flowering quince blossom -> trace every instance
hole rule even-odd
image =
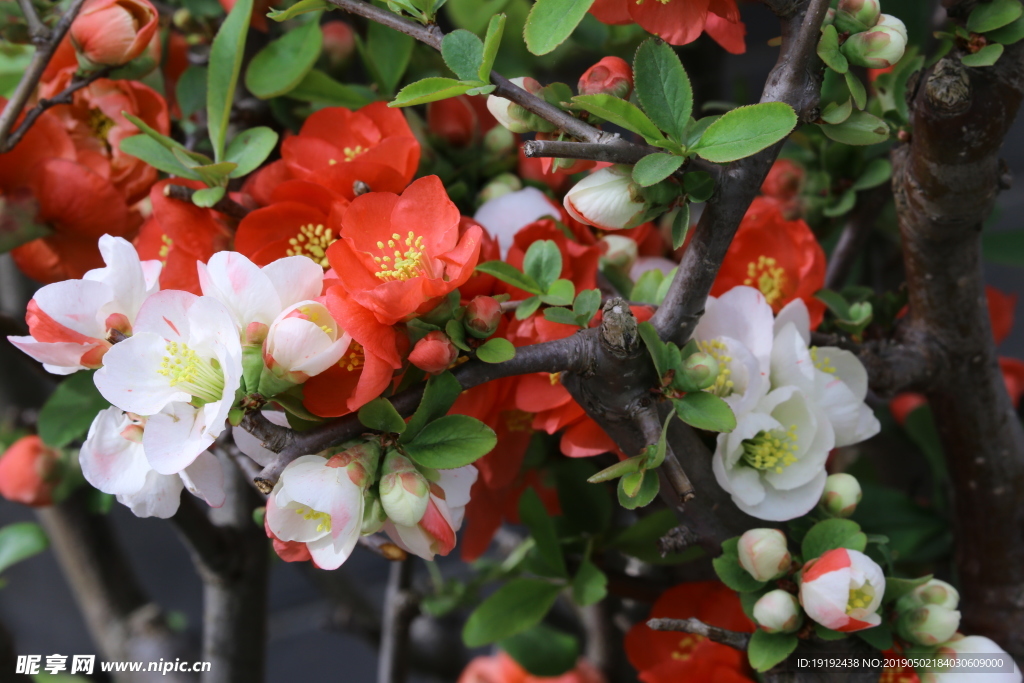
[[[87,0],[69,30],[69,36],[78,53],[87,61],[97,65],[122,65],[141,55],[157,30],[159,17],[155,8],[146,0]]]
[[[563,202],[566,210],[574,219],[603,230],[618,230],[633,227],[648,207],[640,193],[640,187],[632,179],[632,169],[627,166],[618,165],[599,169],[579,182],[566,194]]]
[[[0,456],[0,496],[8,500],[31,506],[46,506],[52,504],[54,490],[59,482],[56,470],[60,457],[59,452],[46,446],[40,437],[32,434],[19,439],[9,446]]]
[[[596,0],[589,11],[602,23],[615,25],[635,22],[648,31],[657,35],[672,45],[683,45],[692,42],[705,32],[727,51],[733,54],[745,53],[745,26],[740,19],[739,9],[735,0],[651,0],[640,2],[633,0]]]
[[[969,659],[990,657],[998,655],[1009,656],[998,644],[985,636],[966,636],[958,633],[954,638],[940,646],[936,654],[939,658]],[[978,680],[978,675],[973,672],[945,672],[940,670],[926,672],[921,677],[922,683],[972,683]],[[1021,683],[1022,673],[1016,662],[1012,662],[1013,670],[1000,672],[986,672],[984,680],[988,683]]]
[[[852,632],[874,627],[881,623],[881,616],[877,613],[885,591],[885,580],[881,567],[862,552],[841,548],[828,551],[819,557],[809,561],[802,570],[799,598],[801,604],[810,618],[825,627],[842,632]]]
[[[101,491],[114,495],[138,517],[170,518],[178,509],[182,487],[204,499],[211,507],[220,507],[225,499],[222,467],[216,457],[208,451],[203,452],[189,465],[176,474],[167,475],[159,473],[150,465],[142,442],[147,420],[112,407],[100,412],[94,420],[80,452],[80,462],[85,480]]]
[[[93,381],[105,399],[122,410],[149,418],[143,436],[143,444],[149,464],[160,474],[176,474],[192,464],[213,442],[225,428],[228,415],[234,404],[242,373],[242,353],[238,328],[230,311],[216,299],[168,289],[151,296],[140,309],[133,335],[110,349]]]
[[[12,344],[30,356],[43,363],[45,370],[62,376],[79,370],[99,368],[115,334],[130,336],[137,316],[146,298],[160,287],[157,283],[161,268],[158,261],[141,261],[133,246],[122,238],[105,235],[99,239],[99,248],[107,266],[86,272],[81,280],[68,280],[47,285],[38,290],[28,305],[26,317],[30,335],[21,337],[7,337]]]
[[[527,187],[490,200],[481,205],[474,215],[474,220],[484,227],[498,241],[502,259],[506,256],[517,234],[525,227],[546,217],[560,217],[561,209],[550,200],[543,192],[533,187]]]
[[[352,338],[340,328],[324,304],[314,301],[303,301],[286,308],[270,326],[264,344],[263,358],[267,368],[276,376],[294,384],[301,384],[313,376],[320,374],[338,362],[348,349]]]
[[[430,493],[425,512],[417,525],[403,525],[389,519],[382,528],[397,546],[426,560],[432,560],[436,554],[448,555],[456,544],[456,533],[462,525],[466,506],[470,500],[470,491],[479,474],[473,464],[454,469],[438,471],[438,480],[430,482]]]
[[[509,655],[500,651],[495,656],[479,656],[473,659],[462,672],[457,683],[605,683],[605,678],[594,666],[581,657],[573,670],[559,676],[551,677],[539,677],[531,675]]]

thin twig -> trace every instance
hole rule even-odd
[[[413,574],[413,559],[409,559],[391,564],[385,599],[380,652],[379,650],[377,683],[403,683],[407,679],[410,644],[410,632],[411,622],[419,612],[419,599],[411,590]]]
[[[830,256],[826,274],[825,289],[839,289],[844,285],[853,267],[874,227],[882,210],[891,194],[891,188],[888,183],[864,193],[856,208],[849,217]]]
[[[666,454],[662,468],[677,499],[676,502],[677,506],[690,500],[695,496],[694,486],[679,461],[670,444],[666,443]],[[638,425],[648,444],[657,444],[661,438],[662,426],[656,405],[651,403],[637,418]]]
[[[634,143],[621,139],[615,141],[596,143],[553,140],[532,140],[522,143],[525,156],[532,158],[541,158],[545,157],[582,159],[619,164],[634,164],[648,155],[658,153],[666,153],[665,150],[643,144]],[[680,174],[689,170],[699,170],[707,172],[717,178],[723,167],[695,157],[688,160],[676,173]]]
[[[209,208],[236,219],[240,220],[246,217],[251,211],[247,208],[226,196]],[[169,184],[164,187],[163,193],[167,197],[178,200],[191,202],[196,190],[185,186]]]
[[[37,46],[43,45],[50,38],[50,31],[41,20],[31,0],[18,0],[18,4],[26,21],[32,42]]]
[[[82,77],[75,76],[69,85],[62,91],[53,97],[40,99],[35,106],[27,112],[21,123],[12,133],[0,153],[7,152],[14,148],[23,138],[41,115],[47,110],[55,106],[72,104],[74,93],[100,79],[107,77],[114,67],[105,67]]]
[[[0,153],[10,151],[14,144],[8,144],[9,134],[31,96],[58,46],[64,37],[81,8],[85,0],[73,0],[67,11],[50,33],[48,42],[38,46],[25,72],[0,115]]]
[[[733,631],[709,625],[695,618],[681,619],[658,618],[648,620],[647,624],[652,630],[661,631],[679,631],[702,636],[740,651],[746,651],[750,640],[750,634]]]

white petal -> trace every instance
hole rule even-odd
[[[701,341],[724,337],[729,337],[735,339],[744,345],[758,361],[761,371],[767,375],[770,368],[770,359],[772,344],[774,319],[771,308],[761,293],[754,288],[738,285],[718,298],[708,297],[706,310],[695,330],[694,337]]]
[[[351,554],[360,536],[362,513],[361,508],[358,515],[352,515],[353,523],[347,524],[340,532],[338,536],[328,535],[311,542],[307,542],[307,547],[313,560],[319,568],[327,570],[337,569],[346,561]],[[332,534],[335,528],[334,518],[332,515]]]
[[[525,226],[547,216],[558,218],[561,214],[559,208],[551,202],[543,192],[536,188],[528,187],[521,190],[509,193],[486,202],[479,208],[474,216],[474,220],[484,226],[491,235],[498,240],[502,259],[506,257],[509,249],[513,243],[515,234]]]
[[[813,395],[815,384],[815,367],[806,343],[800,335],[795,325],[788,323],[775,336],[771,353],[771,384],[776,387],[793,385],[809,395]]]
[[[824,489],[827,473],[822,468],[817,476],[805,485],[794,489],[782,491],[767,486],[765,499],[757,506],[747,506],[734,496],[733,500],[742,511],[757,518],[772,521],[786,521],[803,515],[812,510],[819,500]]]
[[[324,271],[320,265],[307,257],[301,256],[293,256],[279,259],[262,268],[263,273],[267,276],[278,295],[280,303],[282,308],[287,308],[298,302],[317,298],[322,294]]]
[[[142,304],[148,295],[146,278],[135,247],[123,238],[104,235],[99,240],[98,247],[107,267],[91,270],[85,274],[84,279],[102,282],[110,288],[114,298],[114,309],[108,312],[124,313],[130,321],[134,320]]]
[[[434,539],[418,526],[403,526],[395,524],[389,519],[384,525],[383,529],[389,538],[397,545],[408,552],[429,561],[433,560],[435,555],[432,549]]]
[[[805,610],[813,620],[829,628],[841,627],[850,621],[845,611],[849,600],[850,584],[850,575],[848,569],[840,569],[835,571],[824,573],[812,581],[805,581],[800,588],[800,601]]]
[[[151,332],[141,332],[111,347],[104,357],[104,365],[94,376],[94,384],[106,400],[123,410],[141,415],[154,415],[171,402],[191,400],[191,395],[171,387],[169,378],[159,373],[166,351],[166,340]]]
[[[836,371],[835,375],[845,383],[859,400],[864,400],[867,394],[868,386],[868,378],[866,369],[856,355],[848,351],[834,347],[818,347],[817,352],[819,362],[823,362],[826,358]]]
[[[182,470],[179,474],[185,486],[192,494],[204,499],[211,507],[218,508],[222,506],[225,500],[224,481],[224,475],[221,463],[215,455],[207,451],[198,456],[192,464]]]
[[[147,475],[151,470],[145,455],[142,445],[124,438],[120,433],[132,423],[120,409],[112,407],[99,412],[90,427],[87,439],[82,445],[79,458],[83,476],[92,486],[106,493],[120,495],[134,494],[141,490],[146,483]]]
[[[810,345],[810,319],[808,310],[804,301],[800,298],[796,298],[784,306],[775,318],[774,329],[776,336],[784,326],[789,323],[793,324],[806,345]]]
[[[446,494],[446,502],[449,508],[464,507],[470,500],[470,491],[478,476],[478,471],[473,465],[448,470],[441,470],[439,484]]]
[[[267,274],[239,252],[223,251],[214,254],[206,264],[197,264],[201,289],[204,295],[217,299],[228,308],[239,330],[243,330],[250,322],[258,322],[269,325],[283,308],[279,295]]]
[[[271,328],[266,344],[268,353],[285,372],[301,371],[311,375],[319,374],[338,361],[347,349],[348,344],[334,342],[328,334],[315,323],[298,317],[291,317],[277,320]],[[306,370],[306,365],[314,371]]]
[[[190,338],[190,329],[188,311],[200,298],[195,295],[181,290],[165,290],[154,294],[147,299],[140,309],[133,327],[135,335],[141,332],[148,332],[156,334],[168,340],[184,342]]]
[[[51,318],[56,323],[90,338],[102,339],[106,336],[105,317],[100,315],[101,309],[113,299],[114,294],[110,287],[103,283],[89,280],[67,280],[45,286],[38,290],[33,297],[40,310]]]
[[[146,456],[153,469],[162,474],[177,474],[193,463],[197,457],[211,445],[215,439],[205,435],[205,421],[202,410],[182,402],[175,402],[168,405],[166,409],[148,419],[143,438]]]
[[[162,475],[150,469],[147,476],[145,485],[138,493],[118,496],[118,501],[129,507],[137,517],[148,517],[169,518],[177,511],[180,501],[180,493],[183,487],[180,477]]]
[[[42,363],[47,370],[53,374],[65,375],[87,368],[79,363],[85,353],[101,345],[97,343],[83,344],[71,342],[37,342],[32,336],[8,336],[8,340],[14,346],[34,359]]]
[[[278,495],[272,494],[268,499],[266,512],[268,525],[276,537],[283,541],[302,542],[308,542],[323,538],[331,538],[322,518],[316,519],[307,519],[305,515],[310,512],[309,507],[283,496],[278,491]]]

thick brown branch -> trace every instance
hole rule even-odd
[[[414,564],[411,558],[391,564],[385,599],[383,624],[378,662],[377,683],[404,683],[408,673],[411,622],[419,612],[419,599],[411,590]]]
[[[250,210],[226,196],[214,204],[211,208],[226,215],[239,220],[244,219],[250,212]],[[169,184],[165,186],[163,191],[165,196],[174,199],[191,202],[196,190],[185,186]]]
[[[695,618],[682,619],[656,618],[647,621],[647,625],[652,629],[658,631],[679,631],[702,636],[719,643],[724,644],[741,651],[746,651],[750,638],[750,634],[732,631],[709,625]]]

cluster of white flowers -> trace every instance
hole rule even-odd
[[[737,417],[737,429],[719,436],[712,464],[717,480],[741,510],[757,518],[778,521],[796,518],[810,511],[820,500],[826,481],[825,461],[833,448],[858,443],[878,433],[880,424],[864,401],[867,391],[867,376],[864,367],[852,353],[834,347],[810,347],[810,323],[806,305],[797,298],[775,316],[763,295],[753,287],[739,286],[717,298],[711,296],[693,337],[703,351],[715,357],[720,367],[719,379],[707,390],[725,399]]]

